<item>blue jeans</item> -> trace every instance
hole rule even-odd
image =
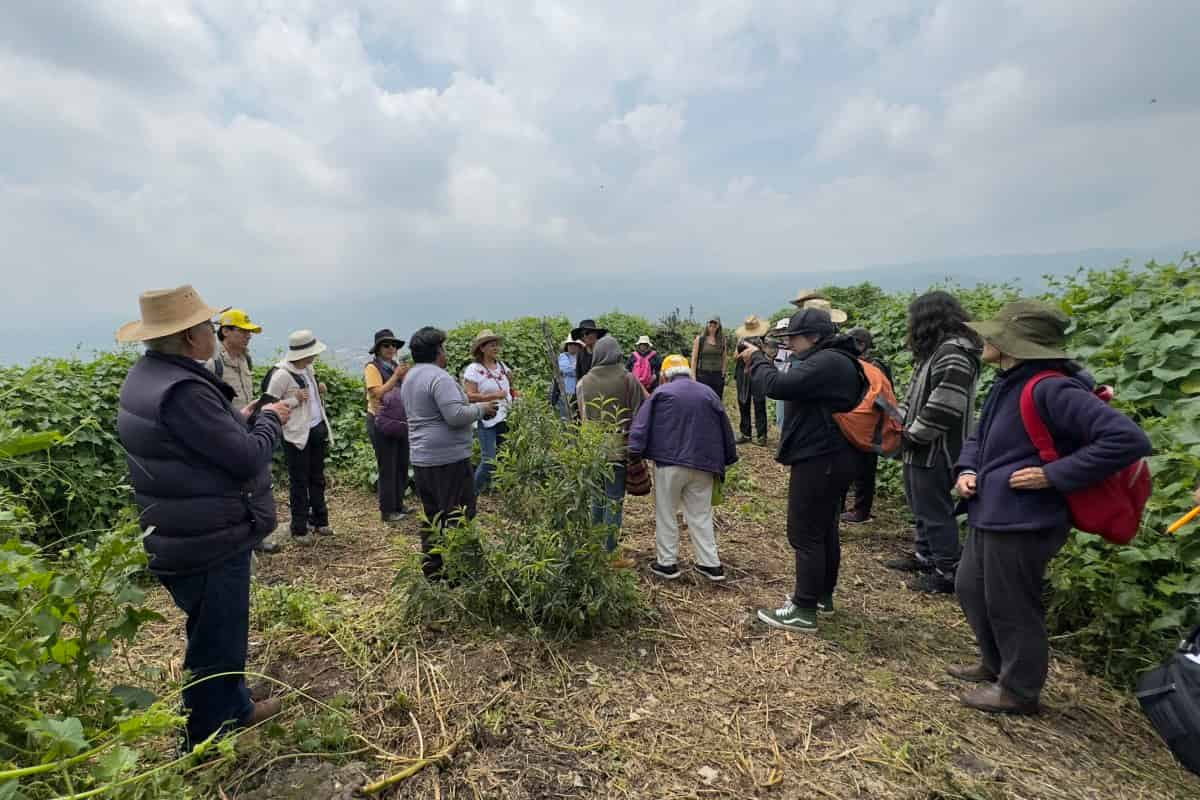
[[[777,425],[781,437],[785,419],[785,401],[777,399],[775,402],[776,404],[776,409]]]
[[[604,488],[605,499],[595,501],[593,505],[593,520],[595,524],[603,524],[611,527],[605,548],[610,552],[615,551],[617,546],[617,535],[622,525],[623,519],[623,501],[625,494],[626,464],[614,464],[612,478],[605,481]]]
[[[477,435],[479,440],[481,452],[481,460],[476,470],[474,478],[476,495],[486,492],[490,487],[495,467],[495,461],[498,449],[502,445],[504,436],[507,431],[507,423],[502,421],[491,427],[486,427],[481,424],[477,427]]]
[[[160,578],[176,604],[186,615],[187,643],[184,664],[192,682],[223,673],[241,673],[245,672],[248,642],[251,551],[247,551],[222,562],[202,574]],[[243,673],[203,681],[183,690],[183,704],[188,713],[186,732],[189,750],[227,723],[239,724],[246,720],[254,708]]]

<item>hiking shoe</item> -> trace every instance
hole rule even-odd
[[[930,594],[955,594],[955,582],[953,576],[949,576],[936,569],[930,572],[921,572],[913,579],[906,583],[909,589]]]
[[[854,511],[847,511],[842,514],[840,518],[842,522],[853,525],[862,524],[872,521],[874,518],[869,515]]]
[[[281,551],[281,546],[276,542],[264,539],[263,541],[256,545],[255,544],[254,550],[259,553],[266,554],[275,554]]]
[[[727,579],[722,565],[713,567],[695,564],[693,569],[699,574],[713,582],[721,582]]]
[[[817,603],[817,612],[821,615],[832,615],[834,612],[834,606],[832,593],[820,598]]]
[[[674,580],[681,576],[681,572],[677,564],[668,566],[664,566],[656,561],[650,565],[650,571],[659,577],[666,580]]]
[[[1021,715],[1036,715],[1039,711],[1039,705],[1037,700],[1027,700],[1017,697],[997,683],[989,683],[969,691],[960,698],[963,705],[989,713]]]
[[[304,546],[310,546],[315,544],[316,536],[307,532],[303,534],[293,534],[292,539],[293,543]]]
[[[914,554],[907,554],[899,558],[885,559],[882,564],[887,568],[900,571],[913,572],[928,572],[933,570],[934,568],[932,563],[919,557]]]
[[[735,444],[740,445],[751,443],[751,438],[746,435],[740,435],[735,442]]]
[[[282,709],[282,701],[278,698],[265,699],[254,703],[252,711],[243,724],[243,727],[252,727],[261,723],[281,713]]]
[[[789,598],[783,606],[777,609],[757,609],[757,616],[759,620],[772,627],[798,632],[817,632],[817,614],[815,610],[801,610]]]
[[[767,447],[767,438],[764,436],[761,437],[759,437],[755,440],[755,444],[762,447]]]
[[[314,526],[311,531],[320,536],[330,536],[334,535],[334,531],[330,525],[324,525],[320,526]]]
[[[988,669],[981,663],[969,665],[949,665],[946,669],[947,674],[959,680],[975,683],[992,683],[996,681],[997,676],[992,671]]]

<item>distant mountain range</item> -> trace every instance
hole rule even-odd
[[[422,325],[452,326],[467,318],[507,319],[518,316],[564,314],[573,320],[615,310],[656,318],[677,308],[700,316],[715,312],[731,322],[751,313],[769,314],[782,307],[798,288],[873,282],[888,291],[922,290],[935,283],[953,282],[967,287],[982,282],[1010,282],[1033,294],[1044,289],[1043,275],[1068,275],[1080,267],[1107,268],[1128,260],[1137,266],[1148,261],[1173,262],[1186,250],[1200,250],[1200,241],[1149,248],[1098,249],[1058,253],[960,257],[849,269],[833,268],[790,273],[643,274],[635,282],[591,283],[584,292],[577,283],[534,278],[489,287],[472,296],[469,291],[419,292],[397,289],[394,294],[354,292],[328,298],[313,306],[280,305],[253,309],[253,317],[266,328],[252,347],[259,360],[270,358],[284,346],[289,329],[310,326],[335,352],[337,362],[361,363],[376,328],[390,326],[403,338]],[[58,356],[111,348],[115,328],[127,319],[108,315],[41,329],[31,337],[27,326],[8,329],[0,320],[0,363],[21,363],[39,356]]]

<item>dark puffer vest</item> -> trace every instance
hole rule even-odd
[[[276,527],[276,511],[271,489],[271,454],[282,433],[275,414],[259,414],[253,432],[229,403],[232,391],[194,360],[150,352],[133,365],[121,389],[117,428],[124,447],[143,529],[154,528],[144,539],[152,573],[169,576],[199,573],[254,546]],[[173,435],[163,416],[171,393],[185,391],[191,395],[221,402],[172,407],[172,419],[184,418],[199,434],[190,446]]]

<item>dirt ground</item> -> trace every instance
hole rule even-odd
[[[966,709],[957,700],[964,687],[944,673],[945,664],[973,659],[970,633],[953,598],[916,596],[879,560],[904,548],[908,527],[898,512],[884,508],[874,523],[843,530],[844,556],[835,616],[823,618],[817,635],[776,632],[754,621],[755,607],[780,605],[790,590],[792,561],[784,537],[786,475],[768,449],[744,446],[743,467],[755,486],[728,495],[718,513],[718,543],[730,580],[714,586],[687,572],[681,580],[661,583],[646,568],[654,553],[653,509],[649,498],[628,498],[624,542],[638,561],[638,579],[655,614],[653,622],[568,646],[475,629],[406,627],[396,616],[391,580],[406,551],[416,548],[415,520],[398,532],[380,525],[373,498],[359,491],[335,489],[330,500],[337,536],[258,560],[256,596],[273,591],[272,610],[253,613],[249,669],[281,682],[259,681],[258,689],[286,697],[285,729],[320,714],[338,716],[351,734],[338,754],[238,743],[239,762],[220,779],[214,797],[272,800],[348,798],[365,785],[434,762],[375,795],[393,798],[1159,798],[1200,798],[1200,780],[1177,767],[1129,696],[1088,675],[1067,657],[1055,656],[1040,717],[996,718]],[[178,675],[182,654],[182,618],[159,592],[168,619],[133,657]],[[682,545],[681,565],[690,570],[690,547]],[[288,597],[298,598],[286,615],[277,609]]]

